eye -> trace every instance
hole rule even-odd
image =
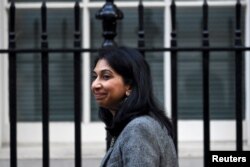
[[[110,75],[106,74],[104,74],[102,78],[105,80],[109,80],[110,79]]]

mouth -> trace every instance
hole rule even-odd
[[[95,98],[97,101],[100,100],[104,99],[106,96],[106,94],[102,93],[94,93]]]

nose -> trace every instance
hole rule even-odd
[[[91,86],[92,90],[101,88],[102,85],[101,84],[99,80],[98,79],[97,77],[96,79],[92,81],[92,85]]]

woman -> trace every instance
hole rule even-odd
[[[140,53],[134,49],[123,47],[112,47],[101,51],[96,59],[92,75],[93,79],[91,88],[96,100],[100,107],[99,112],[100,118],[106,125],[107,130],[113,138],[109,149],[102,161],[101,167],[171,167],[177,167],[178,164],[176,152],[172,138],[173,137],[170,120],[165,116],[164,111],[160,110],[156,103],[153,94],[152,82],[149,65],[148,64]]]

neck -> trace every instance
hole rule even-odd
[[[119,109],[120,109],[123,104],[127,99],[127,97],[125,97],[121,102],[114,106],[109,108],[109,110],[113,116],[114,117]]]

